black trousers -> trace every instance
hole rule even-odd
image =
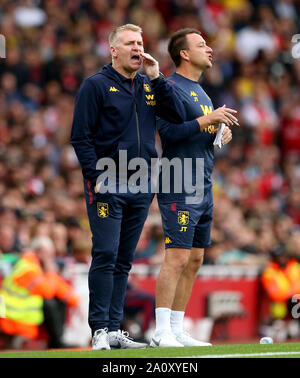
[[[49,336],[49,341],[48,348],[59,348],[63,347],[62,339],[66,317],[66,304],[58,299],[54,298],[52,299],[45,299],[43,304],[44,320],[43,325]]]

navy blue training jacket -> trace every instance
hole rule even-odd
[[[162,117],[173,123],[182,123],[185,117],[185,110],[182,102],[178,100],[172,85],[165,78],[158,78],[151,82],[147,76],[137,73],[134,80],[126,78],[115,70],[109,63],[96,74],[84,80],[77,94],[75,103],[71,136],[71,142],[81,166],[83,175],[94,186],[98,177],[101,172],[96,167],[98,159],[105,157],[113,158],[117,164],[120,150],[127,150],[127,158],[143,157],[150,166],[151,158],[157,157],[155,146],[156,116]]]

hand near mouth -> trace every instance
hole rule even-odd
[[[141,56],[143,60],[143,64],[144,70],[146,74],[149,78],[151,80],[153,80],[159,77],[159,65],[158,63],[150,54],[146,53],[140,53],[140,57]]]

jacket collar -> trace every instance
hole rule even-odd
[[[116,78],[119,82],[124,83],[130,81],[131,81],[131,79],[126,77],[121,74],[116,70],[112,67],[112,63],[106,65],[102,68],[101,72],[107,76],[114,78],[116,81]],[[137,72],[134,79],[138,84],[142,79],[142,75]]]

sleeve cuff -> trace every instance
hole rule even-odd
[[[164,75],[160,72],[158,77],[154,79],[151,80],[151,83],[154,84],[161,79],[164,79]]]
[[[185,122],[184,128],[185,127],[187,127],[189,131],[189,136],[192,136],[197,134],[201,132],[200,126],[197,120],[191,120],[193,121],[189,121]]]

